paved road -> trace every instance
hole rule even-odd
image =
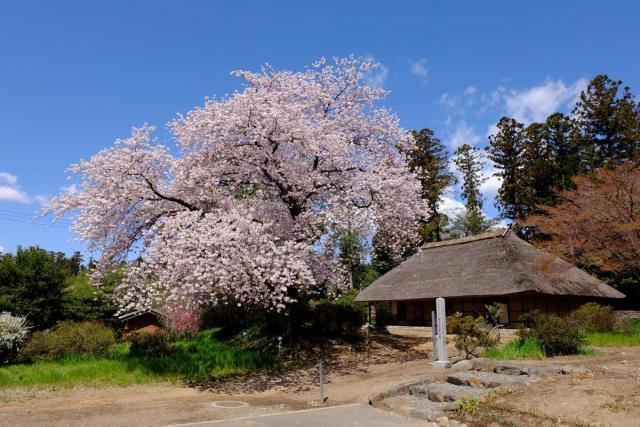
[[[411,420],[394,414],[378,410],[368,405],[358,404],[346,405],[322,408],[242,418],[185,424],[179,426],[200,427],[317,427],[356,427],[412,427],[423,426],[430,424],[423,421]]]

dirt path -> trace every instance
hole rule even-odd
[[[309,368],[293,370],[274,375],[266,375],[235,379],[223,383],[203,384],[194,387],[163,385],[130,386],[125,388],[79,389],[50,391],[44,390],[15,390],[14,395],[0,405],[0,426],[127,426],[153,426],[222,419],[266,414],[317,407],[319,398],[317,370]],[[362,352],[348,346],[335,345],[331,352],[338,356],[327,362],[325,393],[328,406],[354,403],[367,403],[368,395],[385,390],[399,382],[408,381],[431,372],[428,345],[422,337],[381,336],[372,341],[370,352]],[[210,406],[214,401],[231,400],[245,402],[246,406],[224,409]]]
[[[222,383],[201,384],[197,387],[162,385],[133,386],[125,388],[80,389],[49,391],[34,391],[16,390],[10,400],[0,403],[0,426],[140,426],[155,426],[268,414],[317,407],[319,398],[317,371],[308,368],[293,370],[276,375],[240,378]],[[486,426],[496,421],[501,425],[640,426],[640,347],[598,349],[598,355],[558,358],[534,363],[569,363],[582,364],[590,369],[590,373],[554,377],[540,381],[525,389],[511,391],[496,398],[466,419],[474,427]],[[369,353],[346,348],[335,352],[338,356],[327,363],[327,382],[324,392],[328,398],[327,405],[366,403],[368,396],[403,382],[434,373],[430,365],[429,346],[421,336],[387,336],[373,342]],[[244,402],[245,406],[225,409],[213,407],[212,402],[230,400]]]

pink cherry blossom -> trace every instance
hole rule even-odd
[[[329,64],[323,59],[302,72],[276,71],[267,66],[259,73],[240,71],[232,73],[245,81],[242,89],[220,100],[206,100],[205,104],[181,116],[169,125],[177,145],[176,155],[152,139],[153,127],[145,125],[129,137],[70,168],[77,182],[78,192],[62,194],[51,202],[48,209],[59,217],[71,212],[74,220],[73,231],[93,249],[102,252],[97,272],[105,271],[139,251],[140,259],[127,263],[127,278],[116,290],[122,309],[141,309],[160,305],[191,308],[206,304],[258,305],[281,311],[300,296],[322,291],[336,293],[348,286],[347,274],[336,261],[335,237],[345,227],[369,235],[377,234],[397,257],[417,242],[417,220],[427,213],[416,177],[409,172],[401,150],[414,143],[390,110],[376,105],[387,93],[367,84],[367,77],[377,65],[349,57]]]

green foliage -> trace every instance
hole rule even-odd
[[[474,413],[480,403],[478,399],[471,397],[467,398],[462,398],[458,403],[457,410],[462,413],[469,414]]]
[[[483,204],[483,200],[480,188],[483,183],[486,179],[482,177],[481,173],[483,168],[483,163],[481,159],[480,154],[477,149],[468,144],[464,144],[455,151],[454,163],[460,172],[463,178],[462,189],[462,196],[466,202],[465,206],[468,214],[475,216],[480,216],[482,211]]]
[[[489,145],[488,149],[489,157],[495,164],[499,171],[498,176],[502,177],[502,184],[498,192],[498,197],[496,203],[503,217],[512,219],[521,218],[523,214],[522,202],[521,202],[524,184],[520,178],[521,163],[521,155],[524,143],[523,138],[524,129],[523,125],[512,118],[502,117],[497,124],[497,133],[489,138]]]
[[[63,308],[64,318],[70,320],[100,320],[106,322],[113,321],[117,308],[112,298],[111,292],[113,288],[110,285],[98,287],[90,282],[88,272],[84,271],[77,275],[68,277],[65,281],[66,287],[63,292]],[[111,281],[114,276],[121,273],[111,273],[105,278],[105,282]]]
[[[447,317],[447,326],[450,332],[456,335],[454,339],[456,347],[458,350],[463,352],[466,358],[473,356],[478,356],[478,351],[480,347],[487,348],[494,347],[498,342],[498,338],[491,334],[492,328],[481,317],[475,318],[471,316],[465,316],[461,312]]]
[[[591,302],[583,305],[573,312],[571,315],[573,321],[586,332],[607,332],[614,331],[618,323],[612,307],[600,305],[596,303]]]
[[[503,311],[503,307],[499,303],[495,302],[491,304],[487,304],[484,306],[489,317],[490,321],[493,326],[495,326],[498,324],[500,316],[501,315]]]
[[[356,232],[350,231],[345,231],[340,234],[338,242],[339,254],[339,260],[343,267],[349,272],[351,280],[352,289],[362,289],[364,280],[366,247],[363,237]]]
[[[85,322],[61,322],[49,331],[39,331],[34,333],[20,351],[22,356],[30,360],[52,360],[70,356],[90,355],[95,356],[105,356],[110,346],[115,343],[115,335],[113,330],[99,322],[89,321]]]
[[[67,263],[58,255],[36,247],[25,249],[19,248],[15,256],[8,254],[4,255],[0,263],[0,311],[9,311],[15,315],[26,316],[29,322],[36,329],[43,329],[51,326],[63,318],[63,293],[65,277],[69,274]]]
[[[174,349],[170,354],[155,357],[129,358],[130,367],[142,367],[150,372],[164,376],[181,378],[191,381],[207,381],[220,379],[230,375],[234,375],[261,370],[271,370],[276,369],[280,366],[278,361],[270,356],[259,352],[231,347],[215,339],[216,330],[209,330],[199,333],[195,340],[179,341],[173,345]]]
[[[481,357],[492,359],[506,360],[521,359],[544,359],[544,352],[541,345],[536,338],[530,337],[525,339],[517,339],[509,342],[501,346],[486,349],[482,352]]]
[[[153,333],[143,332],[134,332],[127,338],[130,342],[130,353],[134,356],[159,356],[167,354],[171,352],[171,341],[169,335],[163,331],[158,331]]]
[[[376,330],[380,332],[385,332],[387,326],[391,324],[393,320],[393,316],[390,307],[388,303],[379,303],[372,306],[375,310],[375,318],[373,323]]]
[[[580,326],[571,318],[561,318],[552,314],[544,314],[536,310],[521,317],[521,319],[529,325],[529,329],[521,328],[520,335],[520,339],[526,339],[530,337],[537,339],[543,350],[546,356],[578,354],[580,350],[586,343],[586,337],[584,332]]]
[[[349,335],[357,332],[366,323],[367,308],[366,304],[355,302],[354,295],[348,294],[348,295],[335,301],[326,301],[314,302],[312,305],[312,319],[311,330],[318,335],[330,336]]]
[[[30,387],[39,386],[72,387],[77,385],[98,386],[118,385],[123,386],[132,384],[182,380],[190,382],[197,381],[214,381],[230,376],[261,370],[274,370],[280,367],[279,361],[270,356],[254,351],[234,348],[215,339],[216,330],[209,330],[199,334],[196,339],[180,341],[174,344],[174,351],[166,355],[138,357],[130,354],[126,344],[111,345],[107,352],[108,358],[98,358],[90,356],[74,357],[70,356],[54,361],[38,361],[32,364],[18,364],[0,368],[0,387]]]
[[[409,167],[411,171],[416,173],[420,179],[422,190],[422,198],[426,200],[429,211],[429,216],[421,228],[424,242],[438,241],[442,240],[442,233],[447,223],[446,216],[439,212],[440,199],[445,189],[455,182],[453,174],[449,171],[447,150],[431,129],[424,128],[418,131],[413,130],[411,133],[416,143],[415,148],[406,153]]]
[[[592,332],[587,334],[587,341],[589,345],[598,346],[636,346],[640,345],[640,320],[636,319],[627,319],[617,323],[615,331],[603,332]]]

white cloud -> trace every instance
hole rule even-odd
[[[4,172],[0,172],[0,201],[14,202],[19,203],[30,203],[31,201],[27,193],[22,190],[18,184],[18,180],[16,176],[9,173]]]
[[[557,111],[561,108],[574,103],[582,90],[585,88],[588,83],[586,79],[580,79],[570,85],[565,84],[562,80],[553,81],[548,79],[543,83],[525,90],[519,91],[513,90],[509,93],[505,95],[505,108],[508,116],[513,117],[517,120],[526,124],[533,122],[540,122],[545,120],[547,116]]]
[[[413,61],[409,60],[410,72],[414,75],[420,78],[423,83],[427,83],[428,72],[427,63],[426,59],[422,59],[417,61]]]
[[[468,96],[472,96],[473,95],[477,92],[477,88],[473,86],[469,86],[464,90],[464,94]]]
[[[442,195],[440,199],[440,203],[439,207],[440,211],[450,217],[454,217],[457,214],[463,211],[465,208],[464,204],[452,197],[446,195]]]
[[[4,253],[5,251],[4,247],[1,245],[0,246],[0,254]]]
[[[32,197],[30,196],[22,189],[18,183],[18,179],[16,176],[6,172],[0,172],[0,201],[20,203],[27,204],[35,202],[43,204],[50,199],[43,195],[36,195]]]
[[[448,140],[448,145],[454,150],[466,143],[472,146],[476,144],[481,141],[482,137],[476,133],[473,128],[468,125],[465,121],[460,121],[457,125],[455,129],[451,135]]]
[[[377,62],[373,56],[369,55],[364,58],[365,60],[370,62],[375,63],[376,66],[369,72],[366,78],[367,82],[370,86],[377,87],[382,87],[385,83],[388,77],[389,73],[389,68],[382,63],[381,62]]]

